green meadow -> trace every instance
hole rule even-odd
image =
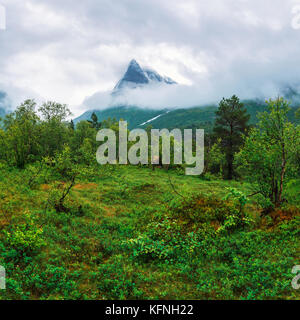
[[[96,140],[97,132],[102,129],[120,130],[118,121],[109,119],[99,122],[96,114],[92,113],[90,121],[67,122],[70,112],[67,106],[52,102],[45,103],[38,108],[34,101],[28,100],[0,121],[0,265],[6,269],[6,289],[0,291],[0,300],[46,300],[163,299],[236,300],[299,299],[297,288],[297,274],[291,272],[299,264],[300,234],[300,125],[289,120],[289,103],[281,98],[267,102],[267,110],[257,115],[259,122],[255,125],[248,125],[251,117],[237,97],[222,100],[216,112],[215,124],[205,136],[204,169],[201,175],[186,176],[186,163],[174,164],[175,141],[170,139],[171,163],[155,165],[120,165],[117,158],[114,164],[98,165],[95,154],[102,142]],[[163,145],[166,136],[162,136],[159,146]],[[300,118],[299,109],[295,114],[295,120]],[[150,139],[151,127],[145,132]],[[133,141],[129,141],[128,148],[135,146]],[[142,156],[139,149],[135,157]],[[195,136],[191,142],[196,146]]]
[[[238,221],[228,228],[223,228],[233,215],[238,206],[234,199],[223,200],[231,187],[246,194],[251,193],[251,186],[243,182],[203,179],[197,177],[185,176],[181,170],[152,169],[147,167],[121,166],[101,166],[92,179],[77,181],[67,200],[68,212],[59,212],[46,206],[54,184],[53,177],[48,177],[47,183],[42,179],[29,188],[28,183],[30,172],[2,167],[0,172],[1,248],[0,264],[7,268],[7,290],[1,293],[1,299],[292,299],[299,298],[298,292],[291,287],[292,276],[291,269],[298,262],[300,222],[299,209],[299,181],[294,181],[287,193],[292,193],[290,208],[273,212],[270,216],[262,217],[258,206],[254,198],[245,205],[246,224],[240,225]],[[294,196],[298,191],[298,199]]]

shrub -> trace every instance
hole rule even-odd
[[[30,253],[35,251],[41,248],[45,244],[41,236],[43,232],[42,228],[39,228],[36,224],[31,214],[27,210],[23,216],[24,222],[16,224],[11,224],[8,228],[8,230],[4,230],[5,242],[10,246],[17,250],[21,253],[25,252]]]

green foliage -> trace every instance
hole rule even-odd
[[[299,108],[295,111],[295,115],[297,119],[300,119],[300,108]]]
[[[109,264],[100,265],[97,270],[97,276],[101,277],[101,281],[95,277],[93,277],[94,281],[97,283],[98,289],[102,292],[105,299],[119,299],[138,298],[143,293],[136,288],[135,280],[133,276],[133,268],[130,264],[124,263],[123,257],[121,255],[117,255],[111,260]]]
[[[287,118],[287,113],[289,109],[289,104],[281,98],[278,99],[269,101],[269,112],[265,112],[260,115],[261,120],[257,128],[252,129],[249,135],[245,140],[245,145],[241,152],[236,157],[236,161],[239,165],[241,174],[252,182],[255,191],[263,197],[265,205],[281,205],[286,185],[291,177],[299,176],[299,163],[296,159],[300,149],[300,127],[292,125]]]
[[[203,105],[182,109],[178,108],[169,110],[154,110],[142,108],[138,108],[133,106],[123,106],[110,108],[99,111],[88,111],[74,121],[77,122],[90,120],[93,112],[97,115],[99,121],[103,121],[109,119],[113,119],[117,120],[123,119],[129,123],[129,129],[135,129],[141,124],[160,115],[162,115],[151,122],[152,127],[158,129],[162,129],[166,128],[170,130],[176,128],[185,129],[198,128],[205,129],[206,133],[212,132],[216,116],[215,113],[218,109],[216,105]],[[243,103],[247,109],[247,113],[251,116],[250,124],[255,126],[258,122],[257,113],[268,110],[265,101],[259,100],[244,100]],[[293,106],[291,111],[288,112],[289,121],[296,123],[295,111],[297,110],[298,106]],[[146,128],[149,124],[145,124],[142,128]]]
[[[214,174],[218,174],[223,175],[223,168],[225,167],[226,163],[226,157],[224,153],[222,152],[221,143],[221,139],[218,139],[217,142],[212,145],[211,149],[206,152],[205,156],[206,168],[206,172],[210,172]]]
[[[228,200],[228,199],[232,198],[236,201],[238,202],[239,206],[239,212],[241,215],[244,211],[244,208],[247,202],[249,201],[247,197],[244,193],[240,191],[235,188],[227,188],[229,192],[228,193],[225,197],[224,200]]]
[[[38,125],[39,119],[35,112],[36,103],[32,100],[27,100],[14,112],[6,116],[4,123],[4,132],[0,133],[2,136],[2,144],[0,147],[1,152],[3,155],[3,159],[7,161],[10,165],[15,165],[20,168],[24,168],[25,164],[35,160],[38,156],[40,151],[39,144],[39,139],[40,135],[38,129]]]
[[[0,131],[0,262],[7,270],[7,290],[2,292],[0,299],[243,299],[296,299],[296,293],[290,284],[292,278],[291,269],[297,263],[299,243],[299,163],[298,127],[280,120],[286,115],[275,109],[264,117],[262,129],[258,127],[256,136],[252,131],[245,146],[250,153],[239,154],[236,160],[245,158],[243,170],[251,168],[254,172],[241,173],[242,181],[227,181],[219,179],[226,162],[223,142],[210,134],[206,151],[206,177],[185,176],[180,167],[170,166],[169,172],[158,169],[153,171],[147,166],[98,165],[95,158],[97,145],[95,139],[100,119],[102,128],[112,128],[118,132],[118,123],[113,119],[104,120],[111,110],[95,114],[90,121],[84,121],[71,125],[65,120],[69,113],[67,106],[51,102],[42,105],[38,116],[34,101],[28,100],[3,120]],[[270,201],[269,197],[255,198],[248,196],[261,184],[263,190],[268,189],[268,175],[275,169],[270,164],[281,164],[278,143],[284,135],[287,162],[283,185],[284,204],[266,217],[260,217],[259,201]],[[193,108],[185,119],[187,125],[192,124],[188,118],[198,116],[209,127],[208,118],[214,115],[214,109]],[[175,110],[157,119],[163,123],[170,114],[175,124],[184,119],[184,110]],[[157,111],[145,110],[141,118],[136,108],[135,121],[139,124],[161,113]],[[279,137],[272,126],[273,122],[285,129]],[[126,115],[133,110],[115,109]]]
[[[248,226],[252,226],[251,225],[254,221],[246,214],[245,213],[245,206],[249,200],[248,199],[244,193],[240,191],[235,188],[227,188],[229,192],[224,198],[224,200],[233,199],[234,203],[236,204],[236,208],[232,211],[230,215],[226,216],[226,218],[223,224],[217,231],[218,232],[231,232],[238,229],[243,229]]]
[[[80,117],[76,119],[76,124],[82,121],[86,121],[91,119],[93,112],[97,117],[97,121],[103,122],[104,121],[112,121],[116,122],[122,119],[126,120],[129,124],[129,129],[134,129],[143,123],[161,114],[167,110],[160,110],[140,109],[136,107],[132,106],[127,106],[125,107],[115,107],[109,108],[101,111],[89,111],[84,114]]]
[[[17,250],[21,253],[26,252],[34,252],[42,247],[45,243],[42,238],[43,229],[37,226],[36,222],[32,216],[30,212],[24,212],[22,216],[22,221],[12,225],[6,230],[4,228],[4,235],[6,239],[6,243],[13,248]]]
[[[61,153],[57,153],[55,158],[44,160],[51,168],[54,173],[59,179],[63,179],[64,183],[56,182],[56,181],[52,184],[51,189],[47,203],[53,207],[59,212],[68,212],[70,208],[66,208],[64,204],[72,189],[75,185],[78,178],[84,179],[89,178],[95,173],[94,168],[88,166],[84,167],[79,165],[76,160],[77,157],[73,155],[69,146],[65,146]],[[86,157],[90,156],[90,152],[84,155]]]
[[[0,262],[7,270],[7,289],[1,297],[12,299],[195,299],[269,299],[296,298],[290,283],[292,278],[291,267],[297,263],[297,249],[299,245],[299,219],[293,214],[289,220],[279,223],[275,228],[272,220],[263,228],[257,218],[249,224],[241,224],[240,205],[244,205],[244,195],[248,193],[249,186],[236,182],[232,191],[232,182],[202,180],[195,177],[182,176],[173,171],[167,172],[158,170],[153,172],[148,168],[129,167],[107,167],[114,175],[105,175],[91,183],[80,176],[65,202],[66,207],[70,208],[70,212],[57,212],[50,206],[44,208],[50,193],[55,190],[62,191],[58,186],[54,187],[36,184],[34,189],[13,183],[10,188],[2,189],[3,185],[8,185],[7,181],[18,181],[23,178],[23,171],[9,170],[5,166],[0,173],[1,194],[5,194],[5,198],[0,198]],[[59,164],[50,164],[51,183],[62,181],[55,166],[65,171],[64,161],[56,159]],[[186,200],[174,195],[167,177],[169,173]],[[243,208],[246,217],[254,213],[251,198]],[[191,196],[191,189],[195,193],[208,191],[208,196]],[[240,218],[231,225],[232,216]],[[82,205],[82,215],[78,210],[78,204]],[[209,197],[213,189],[216,193],[214,197]],[[221,200],[229,193],[229,200]],[[70,157],[65,149],[65,158]],[[291,190],[296,187],[291,183]]]
[[[266,299],[277,299],[285,295],[291,299],[296,297],[297,292],[292,292],[290,288],[290,278],[291,267],[296,263],[296,259],[292,257],[292,252],[296,252],[299,241],[295,242],[294,233],[299,226],[299,218],[296,224],[291,223],[282,225],[284,231],[263,232],[258,230],[250,232],[244,232],[233,234],[231,237],[223,236],[216,238],[207,252],[207,261],[209,261],[209,268],[205,268],[205,264],[201,264],[196,270],[196,274],[193,276],[198,282],[197,288],[202,296],[206,298],[221,299],[234,299],[238,296],[241,300]],[[272,252],[272,258],[268,258],[268,252]]]
[[[221,200],[210,197],[196,196],[187,201],[182,201],[181,203],[175,202],[171,203],[170,207],[172,211],[173,216],[184,221],[185,224],[212,222],[223,223],[226,217],[236,210],[235,206],[231,203]]]
[[[133,252],[133,257],[142,258],[143,260],[156,259],[165,261],[167,263],[186,262],[194,258],[195,251],[200,248],[203,237],[211,236],[213,239],[218,233],[231,232],[244,228],[253,224],[253,220],[246,217],[243,211],[245,204],[245,198],[243,194],[233,188],[232,193],[238,201],[237,205],[220,200],[216,200],[200,196],[194,197],[190,200],[181,202],[172,203],[161,221],[154,221],[148,224],[147,231],[142,233],[136,238],[129,239],[125,243],[125,247]]]
[[[59,123],[63,121],[71,115],[71,112],[67,106],[68,105],[64,105],[54,102],[49,101],[51,102],[44,103],[38,110],[42,115],[43,118],[48,122],[55,121],[59,122]]]
[[[101,127],[101,123],[98,122],[98,118],[95,112],[93,112],[91,116],[91,120],[87,121],[91,124],[91,127],[97,130],[99,130]]]

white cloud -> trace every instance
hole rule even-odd
[[[97,92],[101,92],[100,96],[108,96],[104,93],[113,88],[126,69],[129,60],[135,57],[142,65],[152,67],[160,73],[176,80],[182,86],[159,90],[155,93],[149,89],[142,93],[138,90],[129,95],[128,99],[134,99],[144,105],[153,101],[155,106],[177,104],[197,104],[235,93],[245,96],[276,94],[280,85],[287,83],[300,84],[300,75],[297,68],[300,64],[299,30],[294,30],[291,26],[293,6],[300,2],[291,0],[224,0],[201,1],[197,0],[115,0],[87,0],[83,1],[33,0],[22,1],[14,0],[2,0],[7,12],[7,31],[0,31],[0,90],[5,88],[12,93],[22,92],[14,101],[19,101],[26,91],[29,97],[35,96],[70,104],[77,114],[82,111],[81,101]]]

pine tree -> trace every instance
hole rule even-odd
[[[70,128],[71,130],[75,130],[75,126],[73,120],[71,120],[70,124]]]
[[[92,128],[94,128],[98,130],[100,129],[101,125],[102,124],[98,122],[98,118],[95,112],[93,112],[91,116],[91,120],[87,121],[91,124]]]
[[[248,123],[250,119],[250,115],[248,114],[246,109],[237,96],[233,95],[231,98],[227,99],[223,98],[219,105],[219,108],[216,112],[216,118],[214,130],[216,137],[221,139],[221,143],[222,149],[226,156],[226,178],[230,180],[233,178],[234,172],[233,162],[234,160],[234,154],[239,151],[243,141],[242,135],[246,133],[249,128]]]

